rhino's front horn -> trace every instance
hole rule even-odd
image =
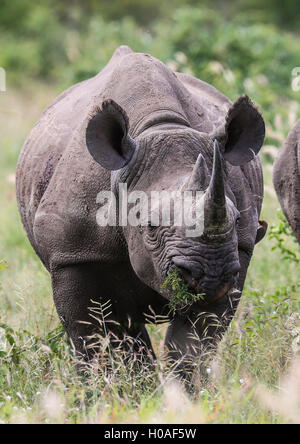
[[[214,154],[212,174],[208,189],[205,194],[204,209],[204,228],[207,233],[212,232],[224,232],[224,229],[228,223],[224,178],[223,167],[223,158],[219,148],[218,142],[215,139],[214,146]]]

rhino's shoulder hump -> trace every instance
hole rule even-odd
[[[62,109],[71,112],[76,109],[81,109],[81,116],[82,114],[82,105],[90,103],[92,97],[98,93],[99,95],[104,90],[107,81],[113,73],[117,66],[122,62],[122,58],[130,54],[136,54],[127,46],[123,45],[117,48],[105,67],[98,73],[94,76],[71,86],[59,95],[47,108],[42,115],[41,120],[46,116],[55,115]],[[63,120],[68,120],[67,112],[65,116],[59,116]],[[70,120],[74,121],[73,117],[70,117]]]
[[[125,45],[121,45],[116,49],[111,58],[111,60],[121,57],[125,55],[133,53],[132,49],[129,46]]]
[[[231,106],[232,102],[223,94],[213,86],[191,75],[177,72],[176,75],[179,79],[192,94],[201,96],[202,100],[206,100],[216,105],[225,106],[226,108]]]
[[[215,130],[223,124],[225,116],[232,103],[225,95],[211,85],[190,75],[181,73],[176,73],[177,78],[183,85],[201,113],[201,125],[200,129],[207,132],[211,132]]]

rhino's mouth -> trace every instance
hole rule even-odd
[[[200,303],[201,305],[205,305],[217,302],[222,300],[230,296],[232,300],[240,297],[241,293],[239,289],[235,287],[236,282],[237,278],[232,278],[227,282],[222,283],[214,287],[212,284],[211,288],[204,287],[200,280],[195,279],[187,269],[183,267],[176,266],[173,264],[169,264],[167,271],[167,277],[172,270],[177,270],[180,275],[188,286],[188,290],[191,294],[195,295],[199,294],[203,294],[203,298]]]
[[[241,295],[241,291],[235,287],[232,287],[230,290],[224,293],[217,294],[215,298],[211,299],[210,302],[217,302],[217,301],[225,299],[226,297],[230,297],[234,300],[240,297]]]

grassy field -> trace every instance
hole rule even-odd
[[[12,91],[0,95],[0,127],[1,141],[0,184],[0,423],[141,423],[267,423],[300,422],[300,365],[297,357],[300,345],[299,263],[283,259],[280,249],[271,250],[277,242],[267,236],[257,247],[250,267],[243,299],[236,317],[220,345],[217,355],[207,366],[208,381],[204,383],[196,400],[191,400],[163,369],[163,361],[159,361],[155,370],[144,369],[136,375],[129,366],[125,368],[117,357],[112,360],[113,372],[107,373],[103,370],[91,372],[91,377],[85,381],[75,374],[72,350],[61,330],[52,299],[49,277],[29,245],[18,215],[15,197],[15,170],[18,154],[26,136],[41,112],[58,93],[54,88],[36,85],[24,93]],[[268,146],[264,148],[265,196],[262,218],[278,226],[278,203],[271,183],[272,161],[276,149],[299,114],[299,109],[291,102],[288,121],[282,122],[279,115],[272,125],[268,125]],[[156,349],[161,353],[165,326],[149,328]],[[285,243],[299,256],[299,247],[288,237]]]

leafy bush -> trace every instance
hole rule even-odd
[[[296,97],[291,87],[291,72],[294,67],[299,65],[299,37],[280,31],[274,26],[265,24],[248,22],[243,18],[238,17],[229,21],[224,20],[221,14],[213,10],[201,8],[188,9],[184,8],[176,11],[172,26],[165,28],[165,37],[171,44],[170,54],[182,53],[186,56],[181,61],[177,60],[176,67],[179,71],[188,71],[219,89],[233,100],[239,95],[245,93],[249,95],[260,105],[267,117],[273,117],[277,111],[279,102]],[[164,32],[160,27],[160,34]]]
[[[0,260],[0,270],[5,270],[3,269],[7,268],[8,265],[7,265],[6,261],[2,260]]]
[[[87,26],[86,31],[83,35],[76,31],[70,31],[67,35],[65,41],[65,53],[66,61],[64,65],[58,65],[56,74],[63,83],[67,85],[86,79],[97,74],[108,62],[117,47],[124,44],[133,48],[138,51],[150,52],[152,39],[150,34],[137,26],[131,18],[125,18],[118,22],[106,22],[100,16],[91,19]]]
[[[276,243],[272,250],[278,249],[281,253],[283,260],[296,263],[300,263],[300,254],[299,245],[294,233],[291,228],[282,211],[278,211],[279,222],[276,226],[275,224],[270,227],[269,238],[275,240]],[[291,244],[291,240],[293,241],[293,245],[289,245]]]
[[[110,8],[105,2],[101,2],[103,7],[99,9],[93,2],[88,2],[86,6],[63,8],[59,2],[49,0],[34,6],[29,2],[8,4],[4,14],[0,19],[1,44],[0,65],[6,68],[8,82],[26,86],[26,79],[41,78],[59,83],[62,88],[94,75],[103,68],[116,48],[122,44],[126,44],[136,51],[149,52],[165,62],[170,62],[172,68],[185,72],[189,72],[214,85],[233,100],[240,94],[247,93],[261,106],[267,118],[273,119],[279,104],[296,97],[291,87],[291,70],[299,64],[299,36],[290,34],[281,30],[270,24],[264,24],[253,20],[253,15],[232,15],[230,20],[226,19],[222,13],[205,7],[184,7],[162,15],[161,19],[153,23],[146,29],[136,24],[130,8],[122,15],[106,13]],[[186,2],[178,1],[180,5]]]
[[[203,294],[194,294],[189,291],[188,286],[184,281],[176,269],[172,269],[169,273],[165,281],[162,286],[162,290],[171,295],[170,296],[169,306],[172,312],[174,312],[177,310],[186,308],[192,304],[200,301],[205,298]]]

